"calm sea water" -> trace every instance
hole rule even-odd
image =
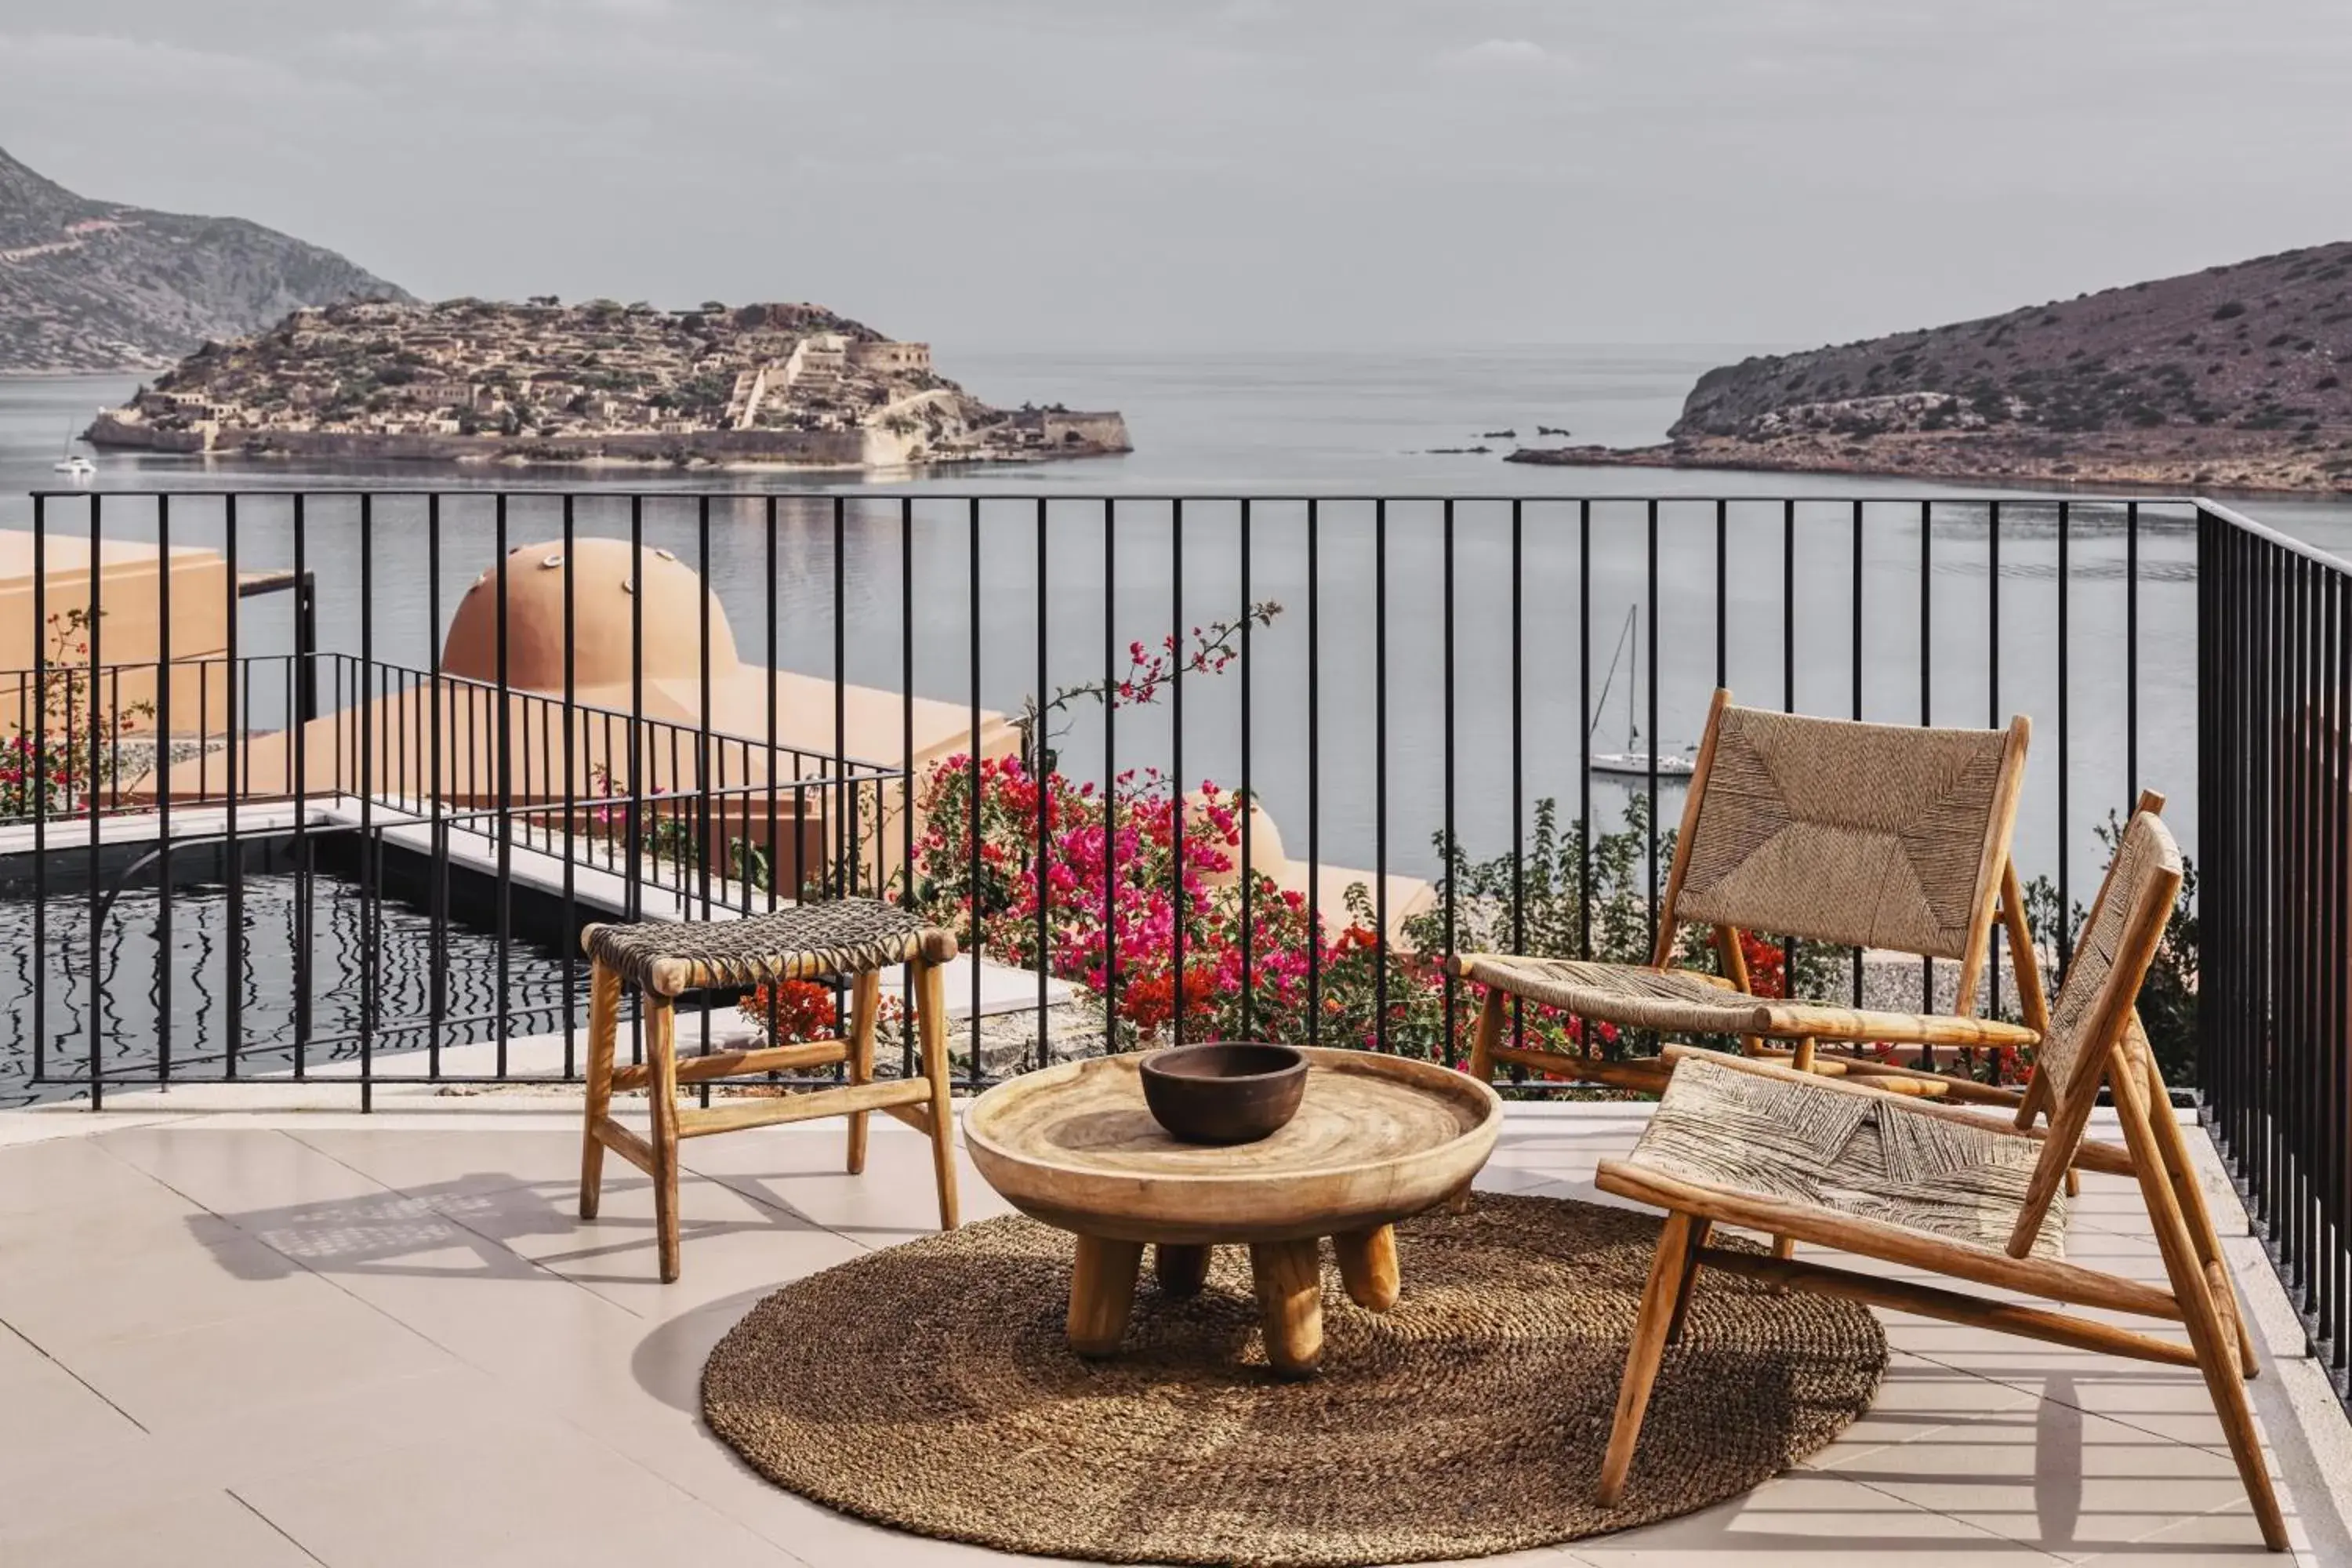
[[[1610,444],[1657,440],[1699,372],[1748,351],[1701,345],[1367,354],[954,354],[951,369],[981,396],[1121,408],[1139,450],[1124,458],[940,475],[850,505],[842,535],[840,618],[849,679],[896,690],[909,632],[918,691],[962,701],[973,687],[970,528],[963,505],[937,498],[976,491],[1050,495],[1042,590],[1034,505],[1006,500],[984,507],[978,624],[982,700],[1009,708],[1037,689],[1041,626],[1047,689],[1103,675],[1105,649],[1232,614],[1242,601],[1239,507],[1196,498],[1183,510],[1181,607],[1170,494],[1453,495],[1453,812],[1465,848],[1480,856],[1511,848],[1514,737],[1527,802],[1555,795],[1572,813],[1581,787],[1587,662],[1600,751],[1623,747],[1629,704],[1648,704],[1654,671],[1601,689],[1629,606],[1656,617],[1658,733],[1668,750],[1692,742],[1719,667],[1743,700],[1843,715],[1854,700],[1858,575],[1863,713],[1901,722],[1922,717],[1921,495],[1943,497],[1926,543],[1927,712],[1939,722],[1979,724],[2020,710],[2037,722],[2019,845],[2029,871],[2066,869],[2082,898],[2102,858],[2084,823],[2126,799],[2125,536],[2121,510],[2074,509],[2064,648],[2060,647],[2055,509],[2008,502],[1999,543],[1999,702],[1987,637],[1995,592],[1984,490],[1820,476],[1522,468],[1488,455],[1433,453],[1543,423]],[[1317,809],[1325,860],[1426,872],[1448,799],[1445,513],[1436,502],[1391,503],[1383,531],[1369,505],[1332,500],[1319,507]],[[582,533],[626,531],[625,489],[650,490],[646,537],[703,567],[749,656],[823,675],[832,669],[836,604],[830,488],[864,489],[840,476],[467,473],[105,456],[97,489],[572,485]],[[1295,855],[1304,858],[1309,809],[1307,532],[1304,505],[1260,501],[1252,509],[1248,595],[1286,606],[1252,647],[1249,771]],[[2139,778],[2171,792],[2193,843],[2193,539],[2179,519],[2147,511],[2140,533]],[[0,525],[24,527],[71,425],[130,393],[129,377],[0,381]],[[388,498],[374,502],[373,640],[379,657],[424,663],[439,641],[429,610],[423,502]],[[346,498],[310,505],[308,539],[328,646],[357,650],[361,595],[356,505]],[[1185,684],[1181,772],[1232,784],[1243,770],[1240,671]],[[440,620],[493,557],[486,498],[445,501]],[[2352,550],[2352,503],[2244,498],[2242,508],[2324,548]],[[242,503],[241,566],[289,563],[289,508],[282,500]],[[1165,708],[1121,714],[1118,766],[1172,764],[1174,734]],[[1062,745],[1066,767],[1098,773],[1104,763],[1097,717],[1080,710]],[[555,500],[510,502],[508,538],[518,545],[561,531]],[[900,493],[912,495],[916,591],[912,628],[900,622]],[[245,612],[249,650],[286,646],[284,606],[258,600]],[[172,513],[175,542],[217,542],[218,509],[184,501]],[[1726,508],[1719,586],[1715,496],[1775,497],[1801,493],[1790,557],[1778,499]],[[127,499],[108,505],[107,531],[152,536],[152,503]],[[1573,500],[1529,501],[1514,557],[1508,497],[1596,498],[1586,535]],[[712,510],[707,552],[693,505],[665,491],[737,491]],[[1114,582],[1106,589],[1103,495],[1120,495]],[[1625,795],[1606,779],[1592,784],[1596,816],[1613,822]],[[2063,752],[2074,820],[2060,855],[2061,667]],[[779,496],[772,631],[765,497]],[[51,526],[87,531],[87,501],[52,503]],[[1652,585],[1647,510],[1637,496],[1664,496]],[[1517,709],[1512,700],[1514,585],[1519,616]],[[1851,516],[1858,500],[1865,519],[1858,574]]]

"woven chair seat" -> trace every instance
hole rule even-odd
[[[953,934],[891,904],[864,898],[801,905],[735,920],[589,926],[583,935],[583,949],[593,960],[655,995],[676,996],[687,991],[849,975],[920,959],[936,964],[954,956],[957,947]]]
[[[1924,1015],[1834,1006],[1800,999],[1760,998],[1739,991],[1719,977],[1682,970],[1658,970],[1647,966],[1516,955],[1469,953],[1452,960],[1456,973],[1474,983],[1595,1021],[1659,1033],[1863,1041],[1903,1041],[1948,1037],[1953,1021],[1937,1019],[1933,1035]],[[2040,1037],[2032,1029],[1994,1020],[1969,1021],[1979,1045],[2032,1047]]]
[[[1759,1197],[1897,1227],[2005,1254],[2041,1154],[2039,1141],[1988,1124],[1971,1124],[1899,1099],[1854,1091],[1818,1079],[1759,1075],[1694,1054],[1681,1055],[1651,1122],[1623,1163],[1733,1194]],[[2032,1257],[2062,1258],[2067,1202],[2062,1191],[2054,1199],[2037,1236]]]

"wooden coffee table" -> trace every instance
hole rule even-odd
[[[1182,1296],[1202,1288],[1214,1245],[1248,1245],[1270,1363],[1286,1376],[1311,1374],[1321,1357],[1319,1237],[1332,1237],[1349,1299],[1372,1310],[1387,1310],[1400,1292],[1393,1223],[1462,1193],[1489,1157],[1500,1129],[1501,1101],[1487,1085],[1433,1064],[1357,1051],[1310,1048],[1307,1083],[1295,1120],[1264,1141],[1235,1146],[1187,1145],[1168,1136],[1146,1109],[1136,1055],[1067,1063],[1012,1079],[982,1094],[965,1112],[966,1144],[981,1174],[1018,1210],[1077,1236],[1067,1322],[1070,1347],[1084,1356],[1115,1352],[1129,1317],[1143,1247],[1152,1246],[1160,1289]]]

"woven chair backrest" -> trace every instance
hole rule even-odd
[[[1684,843],[1674,920],[1734,927],[1840,946],[1876,947],[1940,958],[1980,960],[2007,853],[2029,732],[2024,719],[1995,731],[1887,725],[1787,714],[1726,704],[1720,708]],[[1973,993],[1975,974],[1960,979],[1964,997]]]
[[[2049,1131],[2011,1252],[2022,1257],[2076,1152],[2119,1045],[2137,1027],[2136,1006],[2140,989],[2158,952],[2182,882],[2184,866],[2177,844],[2155,811],[2137,811],[2119,840],[2096,900],[2089,911],[2053,1003],[2034,1068],[2049,1089]]]
[[[2121,1014],[2129,1014],[2176,899],[2184,866],[2177,844],[2159,817],[2145,809],[2135,814],[2116,847],[2096,900],[2086,917],[2051,1009],[2050,1023],[2035,1057],[2036,1069],[2047,1079],[2054,1114],[2062,1114],[2069,1102],[2081,1097],[2095,1100],[2108,1053],[2127,1020],[2119,1016],[2100,1026],[2104,1005],[2121,995]],[[2144,956],[2134,950],[2143,941],[2148,947]],[[2138,929],[2152,923],[2153,934]]]

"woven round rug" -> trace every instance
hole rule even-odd
[[[1666,1519],[1738,1495],[1826,1444],[1869,1405],[1888,1355],[1883,1331],[1866,1309],[1702,1272],[1680,1343],[1665,1354],[1623,1506],[1604,1511],[1592,1500],[1636,1310],[1660,1227],[1653,1215],[1570,1201],[1482,1194],[1469,1213],[1426,1215],[1398,1226],[1402,1297],[1385,1315],[1347,1302],[1326,1246],[1325,1345],[1320,1376],[1278,1382],[1265,1365],[1244,1248],[1218,1247],[1207,1289],[1189,1300],[1162,1296],[1146,1262],[1124,1350],[1102,1362],[1078,1359],[1063,1340],[1072,1238],[1023,1217],[995,1219],[891,1248],[796,1282],[761,1301],[715,1348],[703,1371],[702,1401],[709,1426],[763,1476],[813,1500],[899,1529],[1006,1551],[1101,1561],[1331,1565],[1454,1559],[1535,1547]]]

